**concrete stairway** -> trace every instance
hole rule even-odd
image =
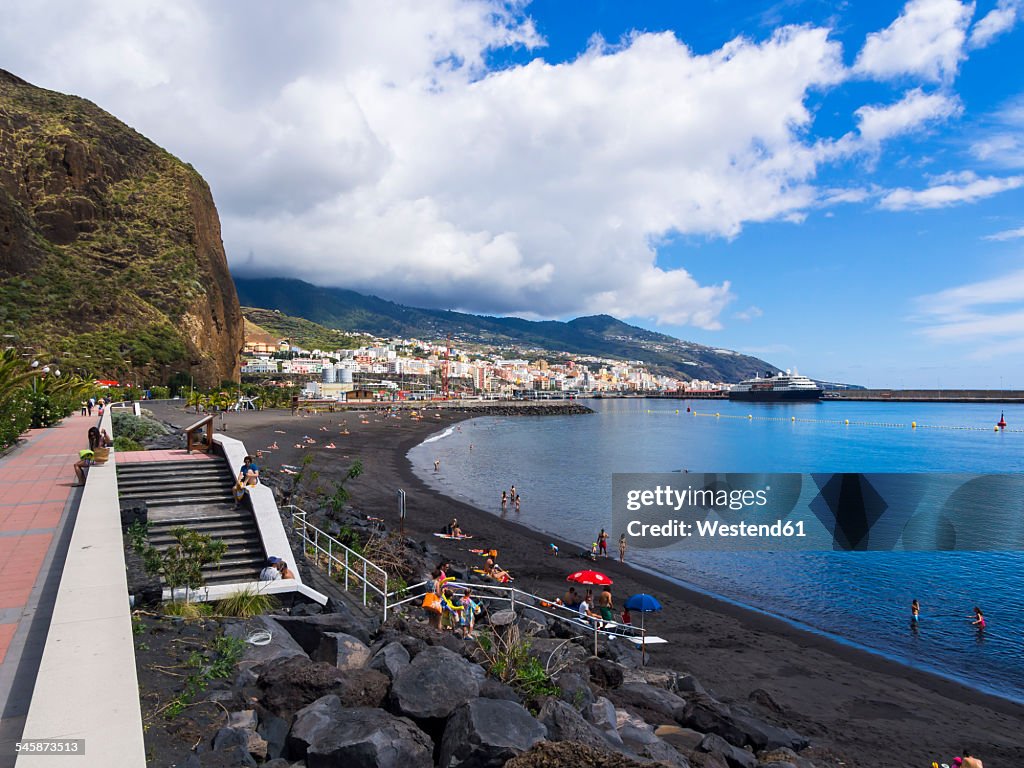
[[[223,459],[206,460],[124,463],[117,466],[118,491],[123,503],[129,499],[144,501],[149,509],[149,540],[152,545],[162,550],[174,543],[173,528],[182,527],[225,541],[228,550],[218,565],[204,568],[204,578],[208,585],[251,581],[256,579],[265,562],[266,555],[254,516],[245,503],[235,510],[232,493],[233,475]]]

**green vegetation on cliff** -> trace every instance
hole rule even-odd
[[[307,349],[318,349],[328,351],[343,349],[354,349],[373,342],[369,336],[349,333],[326,327],[305,319],[286,315],[278,311],[248,307],[242,307],[243,317],[275,340],[287,339],[291,344]]]
[[[220,239],[219,222],[208,187],[198,173],[87,100],[38,89],[0,70],[0,326],[7,342],[27,356],[59,362],[65,370],[153,383],[179,372],[210,383],[235,376],[242,332],[241,317]]]

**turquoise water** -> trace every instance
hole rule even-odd
[[[1024,406],[868,403],[758,404],[710,401],[586,400],[598,413],[582,417],[482,417],[438,434],[409,453],[415,469],[431,487],[500,515],[500,492],[515,483],[523,501],[521,511],[504,514],[528,526],[588,547],[599,529],[610,525],[611,474],[618,472],[921,472],[990,473],[1024,471],[1024,431]],[[840,552],[774,553],[686,553],[668,550],[631,550],[627,559],[681,582],[779,616],[862,647],[1009,698],[1024,701],[1024,553],[1015,552],[980,553]],[[973,605],[981,605],[989,627],[980,635],[967,620]],[[922,618],[917,632],[910,629],[909,604],[914,597],[922,602]],[[991,431],[1004,411],[1009,430]],[[433,472],[433,460],[440,459],[440,472]]]

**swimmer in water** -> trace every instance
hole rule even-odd
[[[967,618],[973,619],[971,623],[979,630],[984,630],[986,627],[986,622],[983,614],[981,610],[978,606],[973,607],[974,616]]]

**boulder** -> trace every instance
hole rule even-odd
[[[522,705],[507,701],[479,698],[468,701],[456,709],[446,725],[440,747],[439,765],[449,768],[500,768],[509,760],[545,738],[546,734],[545,726],[533,718]]]
[[[249,709],[247,710],[237,711],[229,713],[228,727],[256,730],[258,723],[258,719],[255,710]]]
[[[707,734],[698,746],[699,751],[717,754],[723,757],[730,768],[756,768],[758,761],[754,754],[731,744],[721,737],[715,734]]]
[[[707,734],[717,734],[733,745],[742,747],[747,742],[747,738],[743,731],[734,724],[732,711],[728,706],[706,694],[691,694],[687,699],[685,710],[681,717],[677,718],[679,724]]]
[[[691,768],[690,762],[680,753],[668,743],[660,739],[654,741],[644,745],[638,753],[638,755],[658,762],[661,766],[669,766],[672,768]]]
[[[667,690],[645,683],[628,683],[608,692],[608,697],[617,707],[630,709],[649,722],[660,724],[680,722],[687,708],[687,701]]]
[[[481,683],[479,695],[484,698],[512,701],[522,704],[522,697],[511,687],[492,678],[488,677]]]
[[[618,726],[614,705],[605,697],[598,697],[592,705],[589,711],[583,713],[587,720],[600,730],[608,741],[617,746],[622,746],[622,739],[617,730]]]
[[[342,670],[353,670],[363,668],[370,659],[370,650],[363,642],[351,635],[339,632],[329,632],[323,634],[320,642],[315,652],[311,657],[316,661],[323,661],[332,664]]]
[[[563,701],[568,703],[580,712],[588,711],[595,699],[594,695],[587,681],[580,673],[564,672],[556,679],[556,685],[559,691],[559,698]]]
[[[758,753],[759,767],[766,765],[771,766],[787,766],[791,765],[795,768],[815,768],[815,763],[811,760],[797,755],[792,749],[784,747],[767,750]]]
[[[256,731],[267,743],[267,756],[272,759],[281,757],[284,753],[287,736],[290,729],[290,721],[282,718],[261,707],[259,714],[259,724]]]
[[[246,728],[226,727],[220,729],[214,737],[212,745],[215,752],[242,750],[260,763],[267,758],[267,742],[260,737],[255,731]]]
[[[623,669],[616,664],[605,659],[597,658],[591,658],[586,661],[591,681],[600,687],[605,689],[618,687],[623,684],[624,680]]]
[[[443,647],[433,646],[423,650],[394,678],[391,691],[391,700],[398,713],[417,719],[447,718],[456,708],[479,695],[481,682],[484,675],[482,668]]]
[[[588,655],[584,649],[575,643],[555,638],[532,638],[530,642],[529,653],[540,661],[541,665],[552,674],[558,669],[584,662]]]
[[[275,714],[286,717],[327,694],[337,695],[345,706],[356,707],[360,706],[371,707],[380,706],[386,696],[389,682],[386,676],[374,670],[362,669],[346,672],[324,662],[313,662],[303,656],[265,666],[257,684],[262,691],[261,704]]]
[[[658,740],[654,732],[654,727],[649,724],[641,717],[625,710],[616,709],[617,730],[622,740],[626,746],[634,751],[639,751],[645,745]]]
[[[267,616],[259,616],[245,621],[228,624],[225,628],[225,635],[244,641],[258,632],[265,631],[270,633],[270,642],[264,645],[256,645],[246,642],[246,649],[239,664],[242,668],[282,661],[294,657],[308,658],[307,653],[277,621]]]
[[[323,606],[315,602],[305,602],[294,605],[290,610],[290,615],[294,617],[318,615],[324,612]]]
[[[374,669],[386,675],[392,680],[410,663],[411,659],[409,652],[402,644],[396,641],[392,641],[381,647],[371,659],[368,665],[370,669]]]
[[[304,758],[310,768],[432,768],[433,745],[429,738],[408,719],[394,716],[380,709],[370,708],[347,708],[337,696],[329,695],[317,700],[297,713],[288,740],[289,751],[294,756]]]
[[[344,603],[337,603],[336,612],[309,616],[278,617],[279,624],[287,630],[307,654],[313,655],[319,646],[322,635],[334,632],[339,632],[354,636],[367,645],[380,625],[379,619],[360,616]]]
[[[614,743],[596,726],[584,720],[577,710],[563,701],[550,698],[545,701],[538,715],[538,719],[547,729],[547,740],[552,741],[565,741],[587,745],[599,749],[609,749]],[[622,747],[620,738],[614,747]]]
[[[744,733],[745,742],[757,751],[774,749],[784,747],[793,750],[800,750],[808,746],[809,740],[790,729],[772,725],[744,712],[733,710],[733,725]]]
[[[705,734],[686,728],[676,725],[663,725],[655,728],[655,735],[662,739],[677,749],[683,752],[691,752],[697,749],[699,745],[704,738]]]

